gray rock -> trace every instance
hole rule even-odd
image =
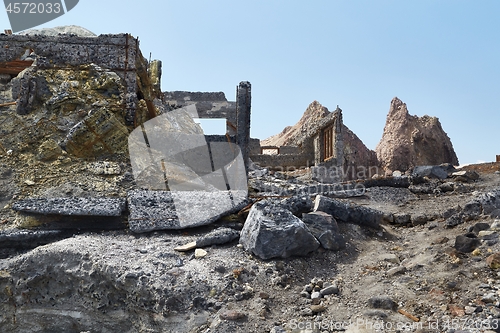
[[[456,238],[454,247],[457,251],[465,253],[469,253],[475,250],[481,243],[479,239],[475,238],[470,238],[466,236],[462,235],[460,235],[456,237]]]
[[[320,211],[316,211],[318,212],[314,212],[302,215],[302,220],[307,226],[311,232],[321,244],[324,249],[332,250],[337,251],[345,247],[345,242],[343,238],[339,233],[339,229],[336,221],[331,215]]]
[[[444,179],[448,178],[448,175],[447,168],[443,166],[416,166],[413,171],[413,176],[416,177],[426,177],[431,178]]]
[[[71,197],[69,198],[38,198],[21,200],[12,205],[12,210],[29,213],[51,215],[87,216],[119,216],[125,211],[125,199],[117,198],[93,198]]]
[[[370,298],[368,301],[368,305],[373,308],[380,309],[393,310],[393,311],[397,309],[398,305],[388,296],[377,296]]]
[[[175,191],[171,192],[167,191],[157,191],[135,190],[128,193],[128,207],[130,212],[129,221],[130,229],[134,232],[141,233],[155,230],[176,229],[181,229],[210,224],[222,217],[238,211],[244,207],[247,203],[247,191]]]
[[[490,225],[489,224],[484,222],[479,222],[481,223],[476,223],[472,228],[472,232],[476,234],[477,235],[482,231],[484,231],[490,229]]]
[[[397,266],[388,270],[386,273],[388,276],[392,276],[400,274],[404,274],[407,270],[406,267],[402,266]]]
[[[253,253],[263,259],[267,259],[279,257],[285,258],[295,255],[302,256],[316,250],[320,245],[303,222],[292,214],[290,211],[275,206],[267,201],[260,201],[253,205],[250,211],[240,235],[240,242],[246,250]]]
[[[300,218],[302,214],[311,212],[313,208],[313,202],[310,196],[294,196],[280,201],[279,205],[283,208],[289,210],[294,215]]]
[[[473,201],[475,201],[479,202],[482,208],[482,213],[486,215],[488,215],[492,213],[495,209],[500,209],[500,191],[493,191],[495,192],[482,193],[477,196]]]
[[[460,212],[461,212],[462,208],[459,206],[455,207],[453,207],[448,209],[444,212],[441,214],[442,218],[447,219],[456,214]]]
[[[464,214],[469,220],[476,219],[481,215],[482,211],[482,204],[478,201],[471,201],[466,204],[465,205],[463,211]]]
[[[459,171],[452,173],[452,177],[456,179],[456,180],[463,181],[478,180],[480,176],[479,175],[477,172],[473,171],[469,171],[463,170],[465,171]]]
[[[465,222],[464,214],[462,213],[458,213],[453,215],[452,216],[445,220],[445,226],[448,228],[454,227]]]
[[[500,209],[496,209],[492,211],[490,215],[491,218],[500,218]]]
[[[379,228],[381,222],[382,222],[384,214],[382,212],[369,208],[348,203],[318,195],[317,195],[315,199],[314,211],[321,211],[330,214],[338,221],[352,223],[368,227]]]
[[[445,183],[438,186],[438,187],[441,191],[445,193],[448,192],[453,192],[454,190],[454,186],[455,186],[453,182],[447,182]]]
[[[332,285],[327,287],[326,287],[320,290],[320,294],[323,296],[334,294],[339,294],[339,289],[336,285]]]
[[[409,214],[394,214],[394,222],[395,224],[404,225],[410,224],[411,220],[411,215]]]
[[[196,247],[204,247],[214,245],[218,245],[228,243],[238,238],[239,238],[239,231],[229,228],[219,228],[214,230],[200,238],[196,240]]]
[[[426,224],[429,220],[430,219],[427,215],[423,214],[418,214],[420,215],[413,215],[411,218],[412,225],[416,226],[417,225],[422,225]]]

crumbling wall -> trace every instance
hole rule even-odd
[[[197,114],[192,117],[214,119],[226,119],[226,133],[227,141],[237,143],[241,150],[246,167],[248,164],[248,159],[255,147],[250,148],[251,142],[250,136],[251,96],[251,84],[247,81],[241,81],[237,87],[236,102],[227,101],[224,92],[192,92],[182,91],[164,92],[162,95],[162,100],[168,108],[175,109],[195,105]],[[216,136],[210,136],[206,138],[211,141]]]
[[[161,64],[157,61],[152,69],[139,50],[139,40],[126,34],[80,37],[72,35],[47,36],[33,35],[0,35],[0,90],[3,107],[0,116],[2,127],[0,134],[0,153],[26,151],[34,148],[42,151],[40,155],[55,158],[64,151],[76,157],[91,158],[127,153],[127,137],[132,129],[163,111],[153,106],[153,99],[159,95],[159,79],[161,75]],[[150,77],[156,78],[154,84]],[[42,152],[50,149],[49,154]]]

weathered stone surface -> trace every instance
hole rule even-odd
[[[128,193],[129,222],[130,228],[133,232],[147,232],[155,230],[176,229],[181,229],[210,224],[222,217],[238,211],[247,204],[247,193],[244,191],[215,191],[211,192],[205,191],[157,191],[135,190]]]
[[[348,203],[318,195],[315,199],[314,211],[321,211],[330,214],[337,220],[343,222],[347,222],[361,225],[376,228],[378,228],[382,220],[384,215],[382,212],[369,208]]]
[[[320,244],[311,233],[304,223],[289,211],[275,206],[267,201],[260,201],[253,205],[248,216],[240,236],[240,242],[246,250],[254,254],[263,259],[267,259],[280,257],[285,258],[292,256],[302,256],[316,250]]]
[[[54,230],[50,231],[46,230],[40,230],[34,231],[28,230],[11,229],[7,230],[0,231],[0,248],[9,248],[22,249],[35,247],[41,245],[47,244],[59,238],[62,233],[60,231]]]
[[[38,147],[36,158],[42,161],[48,161],[53,160],[60,156],[62,154],[62,150],[55,140],[51,139],[49,139],[45,141]]]
[[[442,179],[446,179],[448,176],[448,174],[442,166],[437,166],[433,165],[435,166],[416,166],[413,171],[413,176],[416,177],[424,177]]]
[[[311,232],[321,244],[323,248],[336,251],[341,249],[341,248],[345,247],[345,242],[343,238],[339,233],[339,229],[337,223],[333,217],[329,214],[319,211],[308,213],[309,214],[303,214],[301,219],[307,226]]]
[[[74,35],[82,37],[96,37],[97,35],[87,29],[80,26],[72,25],[66,26],[60,26],[52,28],[32,29],[27,30],[17,33],[20,35],[32,35],[53,36],[57,36],[60,34],[65,34]]]
[[[87,158],[115,154],[125,154],[127,151],[127,141],[129,132],[126,126],[111,112],[105,108],[100,108],[90,113],[80,122],[73,127],[69,132],[64,142],[64,146],[67,152],[77,157]]]
[[[384,169],[393,171],[398,170],[405,171],[420,165],[438,165],[442,163],[450,163],[454,165],[458,165],[458,159],[449,138],[442,128],[438,118],[426,116],[421,117],[413,116],[409,114],[405,103],[404,103],[396,97],[391,102],[390,108],[387,118],[382,138],[376,148],[377,156]]]
[[[125,199],[115,198],[94,198],[72,197],[70,198],[43,198],[27,199],[16,202],[12,205],[12,209],[18,211],[37,214],[54,215],[97,216],[120,216],[125,209]]]

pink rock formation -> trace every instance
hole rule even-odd
[[[458,165],[458,159],[454,150],[450,139],[443,129],[437,117],[431,117],[426,115],[422,117],[414,116],[409,114],[405,103],[395,97],[392,101],[381,141],[379,143],[376,148],[377,157],[385,171],[394,171],[396,170],[405,171],[419,165],[438,165],[444,163],[450,163],[454,165]]]

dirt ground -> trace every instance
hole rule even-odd
[[[451,208],[464,205],[477,193],[500,189],[499,165],[467,167],[479,171],[481,177],[478,181],[464,184],[452,192],[436,194],[415,194],[404,188],[369,188],[364,196],[345,200],[391,213],[424,214],[435,218],[421,226],[402,226],[386,223],[378,230],[367,229],[354,224],[340,224],[341,231],[347,241],[346,249],[336,252],[320,250],[307,256],[263,261],[246,252],[237,242],[205,248],[207,256],[196,259],[193,252],[179,253],[174,248],[194,240],[212,229],[223,225],[241,227],[241,221],[226,219],[213,226],[182,231],[157,232],[143,235],[132,235],[128,230],[109,231],[104,233],[86,232],[76,233],[73,237],[5,259],[0,260],[0,272],[5,272],[31,257],[39,258],[39,265],[52,265],[53,261],[43,261],[51,254],[54,261],[54,253],[81,253],[112,280],[126,279],[139,270],[146,278],[139,277],[139,281],[147,281],[146,289],[156,286],[170,286],[170,292],[176,294],[180,306],[164,314],[163,328],[136,331],[151,332],[256,332],[319,332],[443,332],[477,332],[494,331],[500,318],[500,276],[486,264],[486,257],[500,250],[494,234],[489,241],[482,241],[478,249],[472,253],[459,253],[453,248],[456,236],[465,234],[476,223],[485,222],[492,226],[496,219],[487,216],[447,229],[441,214]],[[339,292],[314,301],[300,294],[312,279],[315,287],[337,285]],[[63,298],[58,301],[78,307],[78,300]],[[85,271],[77,273],[66,268],[69,273],[81,278]],[[9,214],[3,218],[10,221]]]

